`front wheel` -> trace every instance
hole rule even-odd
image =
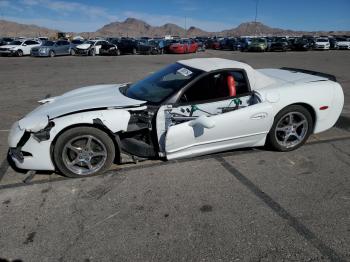
[[[22,50],[18,50],[16,53],[16,56],[21,57],[23,56],[23,51]]]
[[[73,49],[70,50],[70,55],[73,56],[75,55],[75,50]]]
[[[92,56],[96,56],[96,52],[95,49],[91,49],[89,53],[91,57]]]
[[[312,117],[310,113],[305,107],[298,105],[293,105],[287,107],[278,113],[275,118],[273,125],[270,131],[267,136],[267,144],[277,151],[291,151],[296,149],[303,145],[306,141],[312,132],[313,128],[313,122]]]
[[[115,148],[112,139],[104,132],[96,128],[90,127],[76,127],[66,131],[58,137],[57,141],[54,148],[53,155],[55,163],[60,172],[64,174],[65,176],[74,178],[99,174],[109,169],[113,162],[115,157]]]

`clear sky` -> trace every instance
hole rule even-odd
[[[166,23],[175,23],[185,28],[185,16],[187,26],[196,26],[208,31],[218,31],[235,27],[243,22],[254,21],[256,2],[258,1],[258,21],[270,26],[286,29],[314,31],[315,30],[350,30],[350,0],[240,0],[119,0],[0,0],[0,19],[10,20],[22,23],[29,23],[60,30],[77,32],[88,31],[94,31],[106,24],[115,21],[122,21],[128,17],[140,18],[152,25],[162,25]]]

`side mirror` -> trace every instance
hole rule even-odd
[[[215,122],[211,119],[204,115],[203,115],[190,122],[189,125],[193,127],[197,125],[198,126],[200,126],[204,128],[210,129],[214,127],[215,127]]]

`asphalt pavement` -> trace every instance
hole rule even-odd
[[[247,53],[209,50],[203,53],[184,55],[98,57],[12,58],[0,57],[0,214],[0,258],[28,261],[299,261],[350,261],[350,75],[350,51],[332,51],[257,53]],[[9,167],[6,159],[8,130],[13,122],[37,106],[37,101],[49,95],[54,96],[81,86],[108,83],[133,82],[175,61],[192,57],[222,57],[246,62],[256,68],[273,67],[294,67],[334,74],[343,87],[345,95],[345,105],[342,115],[335,127],[328,131],[312,136],[306,145],[295,151],[286,153],[273,152],[263,148],[237,150],[194,158],[174,161],[147,161],[116,166],[102,176],[78,179],[68,179],[54,173],[25,174],[16,172]]]

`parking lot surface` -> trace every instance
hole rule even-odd
[[[208,50],[203,53],[184,55],[97,57],[18,58],[0,57],[0,221],[1,225],[0,242],[0,258],[17,259],[24,261],[350,261],[350,75],[350,51],[326,51],[274,53],[248,53]],[[295,151],[287,153],[272,152],[262,148],[239,150],[175,161],[145,161],[137,164],[129,163],[122,166],[115,166],[104,175],[80,179],[67,179],[57,174],[25,174],[14,171],[7,163],[7,135],[12,123],[37,106],[37,101],[47,96],[54,96],[79,87],[95,84],[133,82],[175,61],[193,57],[222,57],[246,62],[256,68],[275,67],[294,67],[334,74],[343,87],[345,95],[345,104],[343,112],[336,126],[329,131],[312,136],[306,145]]]

